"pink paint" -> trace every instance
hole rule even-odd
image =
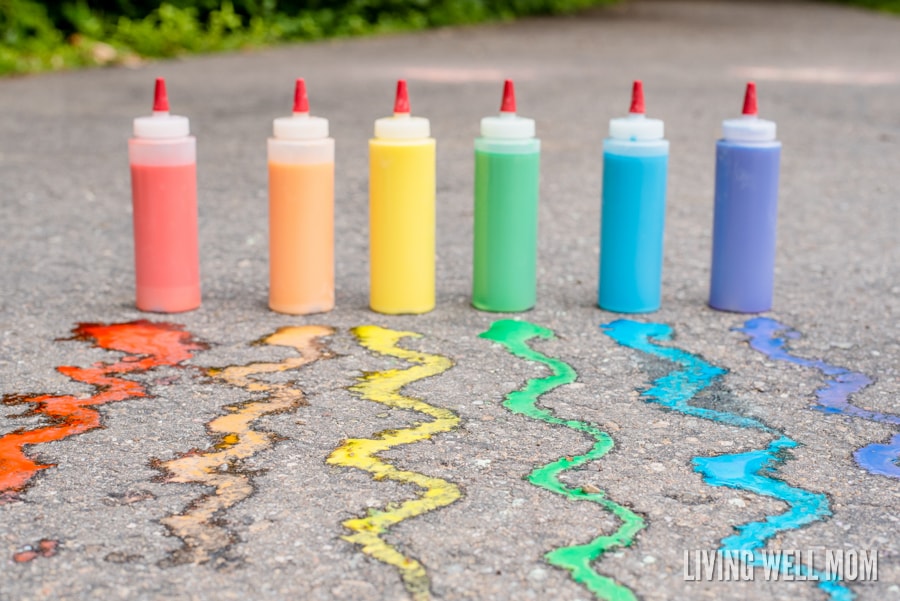
[[[157,79],[153,115],[134,120],[134,137],[129,140],[129,155],[131,164],[136,280],[136,305],[140,310],[167,313],[186,311],[197,308],[201,301],[199,269],[196,168],[196,139],[190,135],[188,118],[169,115],[164,80]]]
[[[166,313],[184,311],[198,307],[201,301],[200,294],[196,173],[196,164],[166,166],[131,164],[132,177],[137,305],[140,310]]]

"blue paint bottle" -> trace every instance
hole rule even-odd
[[[712,263],[709,305],[715,309],[744,313],[756,313],[772,309],[778,190],[781,144],[776,139],[776,123],[758,118],[755,83],[750,82],[747,86],[742,117],[723,121],[723,138],[717,142]]]
[[[658,310],[661,302],[661,280],[669,142],[664,139],[664,125],[661,120],[646,118],[642,82],[635,80],[629,117],[611,119],[608,139],[604,140],[604,157],[598,302],[599,308],[620,313],[642,313]]]

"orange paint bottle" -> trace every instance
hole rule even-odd
[[[196,139],[190,135],[189,122],[186,117],[170,115],[164,79],[160,78],[156,80],[153,115],[134,119],[134,137],[129,140],[129,158],[131,167],[137,308],[143,311],[167,313],[187,311],[199,307],[201,300],[199,265],[196,166]]]
[[[269,307],[276,312],[300,315],[330,311],[334,306],[334,243],[333,239],[334,189],[334,140],[328,136],[328,119],[310,116],[304,79],[298,79],[296,83],[293,116],[274,120],[274,136],[268,139],[269,199],[269,258],[270,278]]]

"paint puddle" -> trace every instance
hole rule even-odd
[[[225,555],[235,540],[235,535],[225,526],[223,513],[255,492],[252,472],[242,469],[241,462],[270,448],[278,441],[274,433],[252,429],[253,423],[263,416],[294,411],[301,406],[308,404],[301,389],[294,383],[268,383],[256,378],[263,375],[299,369],[320,359],[333,356],[319,344],[319,339],[333,334],[333,328],[321,326],[282,327],[258,343],[293,348],[301,355],[275,363],[256,363],[208,370],[209,376],[253,393],[263,393],[264,397],[224,408],[229,413],[217,417],[207,424],[208,433],[216,442],[211,452],[189,451],[174,460],[153,463],[155,468],[165,471],[164,481],[168,483],[201,484],[215,489],[191,502],[185,512],[165,517],[161,521],[171,533],[182,540],[183,545],[160,563],[162,568],[189,563],[205,563],[215,559],[216,567],[226,567],[232,560]]]
[[[766,516],[764,520],[735,526],[736,534],[722,539],[719,551],[725,553],[748,551],[752,553],[752,566],[764,566],[761,553],[770,539],[780,533],[802,527],[831,515],[826,495],[791,486],[777,477],[779,467],[787,460],[789,449],[796,447],[796,442],[758,420],[729,412],[697,407],[690,403],[700,392],[718,382],[727,372],[723,369],[708,363],[700,357],[678,348],[658,345],[672,340],[672,327],[661,323],[643,323],[626,320],[618,320],[601,326],[603,331],[620,345],[646,354],[653,358],[674,364],[678,367],[656,380],[641,395],[642,400],[688,415],[738,427],[755,429],[775,435],[776,439],[764,449],[745,453],[729,454],[712,457],[695,457],[693,463],[696,471],[703,475],[704,482],[712,486],[724,486],[774,498],[788,504],[788,512]],[[816,585],[835,601],[847,601],[855,597],[851,591],[828,575],[802,566],[799,573],[816,579]]]
[[[499,343],[516,357],[545,365],[553,372],[549,377],[528,380],[524,387],[508,394],[502,404],[513,413],[552,424],[564,426],[588,435],[596,442],[586,454],[566,456],[532,471],[528,478],[532,484],[571,499],[594,502],[615,515],[622,523],[613,535],[597,537],[587,544],[557,548],[544,556],[550,564],[568,570],[574,581],[584,585],[599,599],[618,601],[632,600],[637,598],[633,591],[610,577],[598,574],[591,566],[606,552],[631,545],[639,531],[645,527],[645,521],[641,516],[607,498],[605,492],[594,487],[570,488],[560,480],[560,474],[605,456],[615,446],[612,437],[592,424],[576,420],[568,420],[557,417],[550,411],[537,405],[540,397],[561,386],[575,382],[577,375],[572,367],[559,359],[548,357],[532,349],[527,342],[532,339],[554,339],[553,331],[525,321],[501,320],[493,323],[488,331],[481,333],[480,337]]]
[[[26,545],[20,550],[13,554],[12,559],[15,563],[27,563],[40,557],[47,558],[51,557],[57,554],[59,547],[59,541],[48,539],[42,539],[34,545]]]
[[[396,568],[407,591],[415,601],[424,601],[431,598],[431,582],[424,565],[381,538],[395,525],[403,521],[449,505],[461,498],[462,492],[456,484],[420,473],[399,469],[376,455],[398,446],[430,439],[435,434],[456,430],[460,422],[458,415],[450,410],[431,405],[419,399],[401,394],[401,390],[410,383],[441,374],[454,366],[448,357],[401,348],[396,345],[404,338],[419,337],[418,333],[397,331],[370,325],[354,328],[352,332],[362,346],[373,352],[416,364],[407,369],[365,373],[349,390],[361,399],[383,404],[388,407],[418,412],[430,417],[431,421],[408,428],[387,430],[374,434],[372,439],[346,439],[326,460],[328,464],[359,469],[370,473],[376,481],[386,479],[419,487],[422,491],[418,498],[390,504],[383,510],[371,508],[364,517],[345,520],[342,525],[354,533],[341,537],[346,541],[357,544],[366,555]]]
[[[873,380],[864,374],[830,364],[820,359],[807,359],[793,354],[787,349],[788,340],[798,338],[801,334],[788,326],[770,318],[758,317],[746,321],[742,327],[734,330],[747,334],[751,348],[774,360],[816,369],[828,378],[824,386],[815,391],[816,403],[811,408],[825,413],[843,415],[895,426],[900,425],[900,416],[865,410],[850,403],[850,397],[872,384]],[[871,444],[855,451],[854,456],[858,464],[870,473],[900,479],[900,433],[893,436],[887,444]]]
[[[59,372],[73,380],[91,385],[96,389],[95,395],[87,397],[40,395],[5,395],[1,401],[8,406],[26,406],[26,411],[19,416],[10,417],[44,416],[46,425],[28,430],[19,429],[0,437],[0,500],[7,502],[15,501],[38,472],[55,466],[36,461],[25,453],[25,447],[57,441],[102,427],[100,414],[95,407],[103,404],[150,396],[143,384],[117,376],[144,372],[160,366],[176,366],[192,357],[194,351],[206,348],[203,344],[194,341],[192,335],[176,324],[140,320],[126,323],[110,324],[83,323],[74,328],[72,340],[90,342],[96,347],[125,354],[120,360],[110,363],[97,363],[89,368],[70,366],[56,367]]]

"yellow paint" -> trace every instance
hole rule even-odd
[[[435,305],[435,140],[431,138],[403,140],[373,138],[369,141],[370,159],[370,306],[372,310],[387,314],[416,314],[431,311]]]
[[[172,563],[204,563],[225,550],[233,541],[232,534],[212,521],[217,515],[252,495],[254,489],[250,476],[230,469],[222,471],[223,466],[229,467],[271,447],[275,438],[275,434],[251,430],[252,423],[259,417],[276,412],[293,410],[306,403],[302,391],[291,383],[266,383],[253,378],[260,375],[296,369],[328,356],[316,339],[333,334],[333,329],[320,326],[283,327],[263,340],[263,344],[292,347],[302,355],[288,358],[278,363],[259,363],[208,370],[209,375],[252,392],[264,392],[266,397],[226,408],[232,413],[215,418],[206,427],[219,441],[211,452],[191,453],[179,458],[161,463],[160,467],[168,472],[167,482],[194,483],[214,487],[214,492],[194,500],[184,513],[166,517],[160,521],[184,542],[183,547],[173,553]]]
[[[462,496],[458,486],[445,480],[410,471],[401,470],[379,458],[377,454],[397,446],[428,439],[434,434],[453,430],[459,426],[459,417],[450,410],[433,406],[413,397],[403,396],[400,392],[403,387],[415,381],[442,373],[454,365],[448,357],[399,348],[396,344],[403,338],[420,336],[416,333],[395,331],[375,326],[361,326],[352,331],[362,345],[372,351],[417,364],[405,370],[388,370],[364,375],[350,390],[364,399],[380,403],[392,408],[417,411],[434,419],[411,428],[381,432],[371,439],[348,439],[328,457],[327,463],[366,470],[377,480],[387,479],[417,485],[424,490],[418,498],[390,505],[383,510],[370,510],[366,517],[347,520],[342,524],[354,533],[342,538],[361,546],[362,551],[374,558],[397,568],[405,587],[415,601],[430,600],[430,580],[423,565],[415,559],[407,556],[381,538],[392,526],[402,521],[451,504]]]

